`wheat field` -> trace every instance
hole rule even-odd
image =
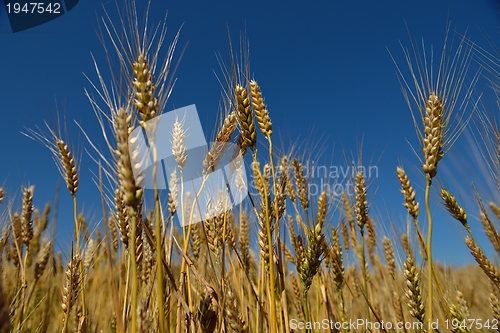
[[[241,54],[230,53],[230,63],[222,67],[224,82],[220,112],[212,143],[201,159],[202,183],[194,192],[186,188],[187,165],[193,158],[186,144],[191,128],[177,118],[167,133],[158,133],[156,126],[172,93],[171,75],[178,34],[170,45],[165,44],[166,24],[161,22],[152,31],[140,30],[135,2],[127,2],[127,19],[120,23],[104,19],[107,59],[95,59],[96,76],[91,82],[95,91],[86,92],[108,149],[102,151],[85,129],[81,129],[95,162],[95,184],[102,195],[95,202],[103,207],[98,226],[91,229],[78,194],[79,183],[93,181],[80,178],[80,152],[61,128],[37,126],[24,134],[44,145],[53,156],[66,188],[59,195],[72,197],[74,230],[70,248],[57,252],[54,228],[57,217],[57,199],[43,207],[34,207],[35,187],[21,185],[22,199],[18,204],[14,195],[0,187],[1,228],[0,235],[0,332],[176,332],[489,332],[500,331],[500,274],[497,263],[500,252],[500,203],[483,201],[481,192],[473,188],[479,209],[479,221],[495,252],[490,254],[469,227],[470,218],[455,194],[438,180],[440,164],[465,129],[475,120],[482,128],[484,148],[481,152],[493,180],[492,188],[500,189],[500,131],[494,117],[480,111],[473,96],[474,84],[483,77],[471,69],[473,46],[465,36],[454,49],[444,47],[437,72],[426,68],[430,64],[415,57],[416,44],[403,50],[405,62],[393,58],[414,125],[420,147],[413,147],[420,157],[421,178],[410,179],[402,165],[394,165],[393,177],[401,184],[400,202],[394,202],[406,215],[412,226],[403,234],[384,234],[381,221],[371,214],[373,189],[361,159],[352,175],[353,191],[311,193],[311,179],[304,168],[308,162],[299,151],[277,150],[273,135],[272,110],[268,110],[256,73],[249,72],[247,43],[243,42]],[[429,195],[433,191],[440,194],[439,202],[468,236],[454,241],[466,244],[475,263],[460,267],[442,264],[433,254],[433,221],[435,207]],[[168,134],[176,167],[169,176],[168,189],[145,187],[145,176],[135,172],[145,163],[132,134],[136,128],[149,135],[148,147],[153,156],[152,179],[157,179],[159,141],[155,140]],[[233,176],[236,188],[248,198],[233,206],[225,196],[213,196],[201,210],[199,200],[205,185],[229,155],[238,156]],[[105,75],[104,64],[117,63],[110,81]],[[415,183],[425,189],[424,200],[418,202]],[[167,49],[167,57],[160,59],[159,54]]]

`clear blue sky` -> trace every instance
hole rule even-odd
[[[401,162],[407,169],[420,196],[424,182],[417,157],[413,154],[407,141],[418,147],[411,117],[400,89],[395,66],[387,50],[391,52],[401,66],[406,67],[400,44],[410,46],[407,27],[413,37],[441,49],[447,22],[451,22],[451,32],[467,33],[471,40],[487,49],[491,49],[488,38],[499,46],[499,3],[491,0],[403,1],[259,1],[250,3],[229,1],[152,1],[150,21],[156,23],[168,12],[168,42],[182,25],[177,55],[187,46],[176,74],[177,82],[166,111],[195,103],[207,134],[215,123],[221,88],[214,73],[221,74],[215,53],[227,56],[227,26],[236,45],[241,31],[245,31],[250,42],[251,68],[263,91],[274,125],[275,142],[278,146],[296,144],[299,152],[306,152],[315,143],[324,154],[319,163],[326,166],[345,165],[343,150],[355,153],[363,139],[363,164],[377,163],[379,173],[370,186],[371,213],[379,224],[379,232],[392,234],[392,228],[402,231],[407,220],[394,170]],[[21,134],[25,127],[43,126],[44,119],[54,124],[56,106],[66,113],[73,142],[89,148],[73,120],[78,121],[94,138],[100,138],[96,119],[83,90],[92,88],[83,73],[96,80],[91,53],[103,67],[106,59],[97,35],[100,17],[104,15],[103,4],[113,16],[116,9],[113,1],[81,0],[75,8],[55,21],[18,33],[11,33],[4,7],[0,5],[0,87],[2,120],[0,124],[0,184],[4,184],[9,198],[19,195],[19,187],[31,184],[36,185],[35,201],[40,208],[55,195],[55,183],[61,179],[47,149]],[[455,263],[470,262],[471,258],[462,242],[464,234],[461,225],[447,217],[442,207],[434,205],[438,218],[435,230],[435,251],[442,261]],[[461,183],[460,193],[471,216],[478,216],[468,184],[476,167],[461,151],[468,145],[465,137],[443,161],[440,175],[449,187]],[[84,208],[89,218],[100,215],[100,201],[94,199],[99,195],[90,179],[97,168],[83,152],[79,206]],[[73,223],[68,212],[72,203],[62,182],[61,213],[58,232],[62,245],[73,229]],[[491,93],[486,90],[486,103],[494,107]],[[476,220],[470,220],[478,235],[482,229]],[[138,1],[138,9],[142,14],[146,1]],[[486,84],[478,84],[478,90],[486,88]],[[450,169],[453,164],[461,167],[454,171]]]

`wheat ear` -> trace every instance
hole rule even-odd
[[[69,263],[68,262],[66,273],[65,271],[66,280],[66,284],[63,290],[62,304],[62,308],[64,315],[64,320],[62,332],[66,333],[68,328],[68,324],[70,312],[72,308],[76,302],[78,294],[80,287],[81,278],[78,267],[79,267],[81,259],[78,255],[75,255]]]
[[[32,215],[34,210],[33,203],[33,197],[34,187],[24,188],[23,193],[22,212],[21,216],[22,238],[23,243],[28,247],[33,237],[33,224]]]
[[[124,108],[120,108],[117,113],[115,119],[115,125],[117,145],[116,155],[118,159],[117,163],[117,167],[120,189],[123,196],[124,204],[129,207],[138,207],[141,200],[143,191],[136,183],[132,167],[132,161],[129,149],[129,145],[128,138],[130,130],[130,126],[131,116],[127,114],[126,110]]]
[[[419,206],[415,199],[416,194],[404,169],[400,167],[397,167],[397,174],[399,181],[401,185],[401,192],[403,195],[405,200],[404,205],[407,209],[409,214],[415,219],[418,218]]]
[[[342,248],[340,242],[338,231],[336,229],[332,229],[332,245],[330,251],[332,270],[333,280],[337,291],[340,292],[342,289],[344,281],[344,274],[345,274],[343,262],[342,252]]]
[[[385,236],[383,237],[384,253],[385,259],[389,273],[393,278],[394,280],[395,276],[396,268],[395,261],[394,252],[391,240],[387,237]]]
[[[260,88],[258,84],[255,80],[250,80],[250,89],[252,100],[252,106],[260,129],[264,136],[269,139],[272,134],[272,123],[270,118],[269,113],[264,102]]]
[[[454,196],[450,194],[447,190],[443,189],[441,191],[441,196],[449,213],[451,214],[451,216],[461,223],[467,230],[472,239],[472,232],[468,223],[467,219],[468,217],[464,209],[459,205]]]
[[[500,321],[500,301],[497,296],[498,292],[498,291],[493,283],[492,285],[489,300],[491,309],[493,314],[493,318]]]
[[[240,126],[241,135],[243,142],[244,148],[250,148],[253,152],[256,147],[256,139],[257,139],[254,119],[250,105],[247,89],[241,85],[237,85],[235,89],[236,98],[238,114],[238,118]]]
[[[475,241],[468,237],[466,237],[465,241],[472,255],[483,271],[498,288],[500,288],[500,274],[495,267],[491,262],[486,256],[483,251]]]
[[[425,308],[422,299],[420,276],[414,261],[411,255],[409,255],[406,260],[404,264],[404,273],[406,281],[406,285],[405,294],[408,300],[408,306],[410,314],[413,317],[423,324],[424,324]]]
[[[424,162],[421,169],[432,178],[436,176],[437,172],[437,165],[444,155],[443,148],[443,131],[444,127],[443,110],[443,106],[439,97],[435,94],[431,93],[425,104],[424,128],[423,147],[422,149],[424,157]]]
[[[134,76],[133,84],[136,90],[134,93],[136,99],[135,99],[134,103],[138,111],[141,118],[141,125],[156,117],[159,107],[159,103],[158,99],[155,95],[156,90],[156,86],[154,82],[153,74],[146,58],[141,52],[134,63],[132,65]]]
[[[207,170],[213,172],[218,164],[220,163],[220,159],[224,156],[225,149],[227,149],[227,144],[230,140],[232,135],[237,127],[237,116],[235,112],[230,113],[226,116],[220,129],[216,136],[215,141],[212,145],[206,157],[202,163],[203,167]]]
[[[296,158],[293,158],[292,164],[294,171],[295,181],[297,189],[300,202],[306,213],[306,218],[308,218],[309,200],[309,196],[307,184],[302,165]]]
[[[74,158],[67,144],[61,139],[56,139],[56,146],[58,150],[60,159],[60,163],[63,167],[64,171],[64,177],[68,190],[73,198],[78,190],[79,179],[75,162]]]

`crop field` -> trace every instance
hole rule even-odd
[[[388,92],[388,98],[405,98],[414,126],[407,129],[414,145],[415,165],[394,165],[389,176],[399,181],[400,190],[388,204],[401,209],[403,221],[385,221],[373,211],[372,199],[378,194],[371,178],[378,169],[363,165],[362,157],[370,154],[359,149],[357,162],[346,162],[342,169],[312,169],[306,145],[286,150],[277,135],[281,129],[273,124],[273,109],[266,104],[266,89],[259,84],[259,73],[250,70],[249,42],[242,38],[241,45],[231,44],[229,61],[221,65],[221,103],[208,149],[195,149],[192,138],[197,137],[197,123],[183,107],[171,118],[165,105],[175,91],[172,84],[179,33],[167,44],[166,22],[149,22],[154,29],[141,29],[142,8],[133,1],[125,1],[124,21],[115,21],[104,15],[101,35],[108,59],[94,59],[96,73],[90,79],[94,91],[85,91],[100,128],[93,131],[81,128],[86,153],[65,130],[69,123],[27,125],[24,135],[42,144],[47,154],[52,154],[64,187],[46,197],[56,197],[44,206],[35,206],[36,184],[19,184],[17,195],[0,186],[0,332],[117,332],[176,332],[398,332],[500,332],[500,202],[494,202],[466,180],[461,184],[475,199],[474,211],[467,211],[455,187],[450,187],[440,166],[466,129],[474,129],[491,189],[500,190],[500,132],[497,115],[483,111],[474,86],[486,78],[482,73],[495,73],[500,63],[463,36],[451,43],[452,31],[447,31],[449,38],[430,55],[418,42],[402,47],[403,57],[390,50],[402,91]],[[437,210],[445,211],[464,234],[451,241],[468,247],[471,261],[461,266],[443,263],[435,253]],[[61,242],[56,233],[59,197],[71,198],[72,239]],[[79,197],[79,186],[93,182],[100,192],[91,205],[101,208],[98,216],[87,212],[88,203]],[[351,187],[333,183],[319,188],[310,173],[321,175],[340,172]],[[81,177],[81,156],[92,155],[93,180]],[[388,232],[387,223],[408,224],[406,233]],[[308,120],[308,114],[298,106],[293,115]],[[498,95],[500,86],[492,80],[489,87]],[[58,243],[71,244],[62,251]],[[277,100],[291,96],[273,96]]]

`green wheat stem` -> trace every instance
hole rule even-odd
[[[439,279],[437,275],[436,270],[434,266],[434,263],[432,263],[432,268],[433,266],[432,273],[433,277],[440,295],[444,302],[446,303],[448,302],[445,296],[445,294]],[[414,218],[413,217],[415,227],[419,238],[426,249],[427,252],[427,245],[425,240],[422,234],[418,223],[418,219]],[[470,230],[470,229],[471,228],[467,229]]]

